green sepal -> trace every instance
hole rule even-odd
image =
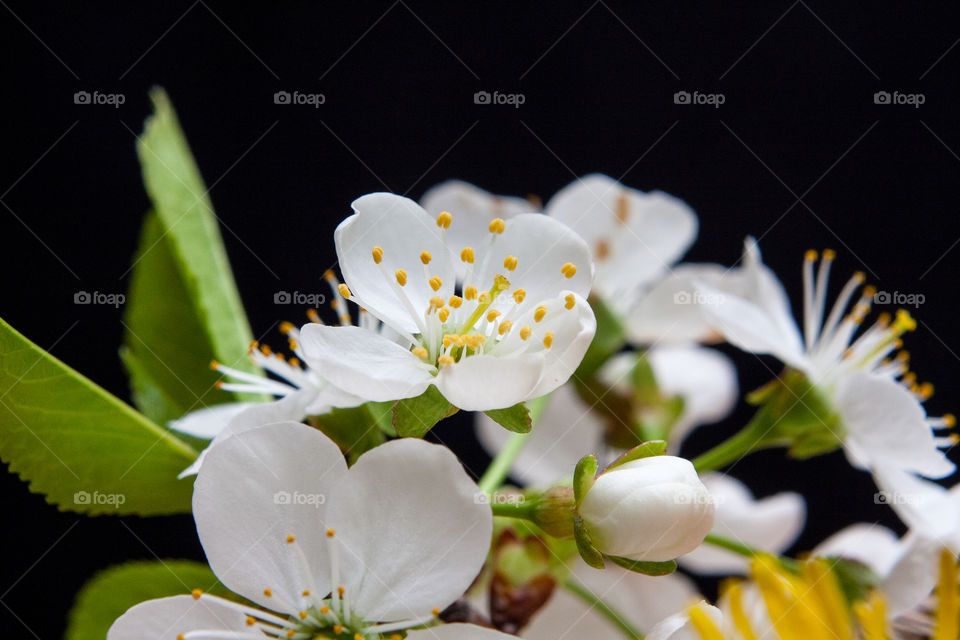
[[[662,576],[672,574],[677,568],[677,563],[673,560],[660,562],[644,561],[637,561],[622,557],[606,555],[604,557],[617,565],[633,572],[651,576]]]
[[[605,469],[605,472],[627,463],[637,460],[649,457],[664,455],[666,451],[667,445],[666,441],[657,440],[643,443],[633,448],[626,452],[618,458]]]
[[[582,559],[590,566],[597,569],[605,569],[604,555],[594,547],[583,520],[579,515],[574,518],[574,539],[576,543],[577,549]]]
[[[396,429],[393,424],[393,408],[396,403],[395,401],[378,402],[370,401],[363,405],[371,417],[374,422],[387,437],[397,437]]]
[[[360,455],[384,442],[384,434],[373,418],[365,405],[351,408],[334,408],[328,413],[310,417],[310,422],[335,442],[346,455],[352,464]]]
[[[393,405],[393,425],[399,437],[406,437],[423,438],[437,423],[457,410],[440,392],[435,385],[430,385],[424,393],[419,396],[400,400]]]
[[[589,455],[582,458],[575,467],[573,483],[576,508],[578,508],[595,481],[598,465],[595,455]]]
[[[532,421],[529,409],[526,404],[522,402],[507,408],[491,410],[485,412],[486,415],[509,431],[516,433],[529,433],[532,428]]]

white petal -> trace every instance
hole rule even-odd
[[[912,532],[946,541],[953,540],[960,532],[960,508],[958,504],[956,492],[948,491],[937,483],[923,479],[898,467],[885,464],[873,469],[873,475],[878,487],[881,491],[876,495],[876,501],[888,504],[903,522],[907,524]]]
[[[346,474],[346,464],[338,447],[318,430],[299,423],[279,423],[256,428],[234,435],[211,447],[195,484],[193,506],[198,533],[210,566],[219,579],[231,590],[265,607],[290,613],[298,612],[302,591],[308,589],[316,593],[327,593],[330,588],[330,568],[325,539],[325,503],[331,499],[331,490]],[[293,535],[306,560],[307,570],[293,545],[287,543],[288,535]],[[264,596],[264,589],[272,590],[273,597]]]
[[[745,247],[743,260],[744,284],[748,291],[748,297],[762,308],[779,331],[789,343],[787,347],[788,351],[803,350],[802,339],[796,322],[792,313],[788,295],[779,279],[762,261],[758,244],[751,236],[745,240]]]
[[[955,467],[937,447],[931,429],[926,421],[926,415],[918,399],[903,386],[891,378],[862,371],[855,371],[838,382],[835,397],[835,403],[847,433],[845,445],[851,449],[855,460],[871,468],[877,465],[892,466],[934,478],[943,477],[953,472]]]
[[[575,232],[560,222],[542,214],[527,213],[515,216],[506,222],[505,229],[502,234],[485,234],[487,238],[495,235],[492,245],[475,246],[476,268],[471,283],[481,291],[491,288],[496,275],[505,275],[511,283],[511,290],[525,288],[527,301],[533,303],[554,298],[560,289],[567,289],[584,298],[589,294],[593,275],[593,265],[587,245]],[[571,278],[566,278],[561,270],[568,261],[577,267],[576,274]],[[504,261],[507,256],[517,257],[517,265],[514,271],[505,270]],[[508,300],[505,293],[503,300]]]
[[[336,229],[335,242],[340,266],[345,282],[362,306],[381,319],[387,318],[407,331],[416,332],[417,324],[389,281],[397,269],[404,269],[408,276],[407,284],[402,288],[417,313],[422,314],[428,307],[430,298],[435,295],[447,297],[453,293],[454,273],[450,255],[443,242],[440,227],[415,201],[389,193],[372,193],[357,199],[351,205],[356,213],[343,221]],[[429,266],[430,273],[441,278],[444,286],[435,293],[424,274],[420,256],[422,251],[427,251],[433,256]],[[383,249],[382,265],[377,265],[372,258],[372,250],[376,245]],[[387,277],[381,272],[381,267],[386,271]]]
[[[510,635],[491,629],[485,628],[470,624],[454,623],[456,624],[447,624],[425,629],[414,630],[407,633],[408,640],[516,640],[516,636]]]
[[[707,320],[697,303],[700,297],[695,297],[697,282],[705,283],[715,290],[741,297],[748,295],[745,285],[746,279],[742,268],[728,268],[715,264],[679,264],[658,281],[635,302],[630,303],[624,311],[625,327],[629,338],[635,345],[685,342],[705,342],[716,341],[722,338]]]
[[[317,370],[321,376],[343,391],[375,401],[384,401],[419,396],[435,378],[422,365],[421,361],[407,349],[369,330],[351,326],[335,327],[309,323],[302,328],[300,336],[300,345],[309,366]]]
[[[891,618],[915,608],[926,600],[932,592],[938,580],[939,564],[939,555],[944,545],[940,541],[922,536],[911,536],[905,543],[904,551],[890,571],[881,582],[879,587],[886,597],[887,603],[887,616]]]
[[[782,553],[794,542],[801,532],[805,523],[806,507],[802,495],[791,492],[784,492],[756,500],[745,485],[731,476],[718,473],[708,473],[700,477],[716,502],[715,521],[712,533],[776,554]],[[688,570],[705,575],[724,575],[747,572],[749,563],[745,558],[719,548],[705,544],[679,559],[680,564]]]
[[[249,632],[244,613],[225,604],[221,599],[207,596],[195,600],[190,594],[149,600],[132,607],[113,623],[107,634],[107,640],[156,640],[160,638],[175,638],[179,635],[195,630]]]
[[[443,609],[462,595],[479,572],[488,551],[492,527],[492,513],[474,482],[466,475],[457,458],[445,447],[413,439],[401,439],[386,443],[362,455],[350,470],[348,477],[329,501],[327,515],[340,546],[341,573],[352,608],[366,620],[391,621],[428,616],[435,607]]]
[[[691,208],[680,199],[658,191],[647,193],[626,187],[606,175],[591,174],[568,185],[551,199],[546,209],[547,214],[567,224],[585,239],[593,251],[597,266],[596,290],[599,295],[609,298],[651,281],[667,270],[689,247],[697,234],[697,218]]]
[[[893,531],[879,524],[857,523],[846,527],[829,537],[814,548],[811,554],[818,557],[840,557],[862,563],[868,567],[879,577],[887,576],[902,552],[901,542]]]
[[[584,298],[575,294],[575,306],[571,309],[564,309],[556,322],[550,325],[554,335],[553,344],[544,354],[545,361],[542,375],[530,397],[538,397],[549,393],[568,381],[581,362],[594,337],[596,330],[596,320],[591,307]],[[571,292],[563,291],[555,304],[562,304],[564,296]]]
[[[446,399],[460,409],[470,411],[484,411],[509,407],[538,395],[534,393],[544,370],[544,354],[535,353],[503,358],[490,355],[477,355],[466,357],[452,365],[443,366],[435,380],[437,387]]]
[[[657,622],[680,609],[696,596],[696,590],[689,578],[678,573],[665,576],[653,577],[631,572],[611,564],[600,572],[579,562],[573,575],[583,585],[624,615],[628,621],[642,631],[647,631]],[[555,640],[559,638],[602,640],[621,640],[624,634],[602,615],[579,598],[558,586],[548,602],[532,619],[529,625],[522,630],[524,640]]]
[[[167,426],[171,429],[195,437],[205,439],[212,439],[237,415],[246,409],[255,405],[255,403],[245,402],[232,402],[212,406],[193,411],[176,420],[169,422]]]
[[[646,640],[701,640],[701,636],[693,627],[688,613],[684,611],[673,615],[663,620],[652,628],[646,636]],[[720,610],[704,601],[700,601],[695,606],[705,612],[710,620],[719,628],[723,629],[723,615]]]
[[[511,471],[515,477],[527,484],[545,487],[572,476],[576,464],[582,457],[591,453],[600,453],[603,449],[604,426],[599,416],[584,403],[571,385],[562,385],[551,396],[544,411],[516,460]],[[482,413],[476,413],[475,417],[476,433],[481,444],[492,457],[509,438],[511,433]]]
[[[321,381],[315,397],[311,403],[305,409],[306,415],[317,415],[328,413],[334,408],[351,408],[359,406],[367,402],[367,399],[347,392],[326,381]]]

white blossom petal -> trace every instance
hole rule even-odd
[[[249,632],[249,627],[245,624],[246,618],[242,611],[232,607],[219,598],[207,597],[196,599],[189,595],[181,595],[145,601],[129,609],[113,623],[107,634],[107,640],[156,640],[160,638],[175,638],[179,635],[195,630]]]
[[[240,413],[256,404],[249,402],[230,402],[214,405],[193,411],[176,420],[169,422],[167,426],[171,429],[200,439],[211,439],[224,429],[229,422]]]
[[[463,594],[481,569],[488,551],[492,529],[492,514],[474,482],[467,476],[457,458],[445,447],[413,439],[400,439],[379,446],[360,457],[327,505],[327,517],[340,545],[340,570],[352,609],[366,620],[391,621],[428,616],[434,608],[443,609]]]
[[[309,366],[317,370],[323,377],[342,390],[374,401],[384,401],[419,396],[435,379],[425,367],[420,359],[407,349],[367,329],[349,326],[335,327],[309,323],[302,328],[300,336],[300,347]]]
[[[319,431],[302,424],[292,422],[266,425],[233,435],[210,448],[194,487],[193,508],[199,537],[211,568],[223,584],[235,592],[267,608],[292,613],[298,612],[301,592],[308,589],[318,594],[330,591],[330,563],[324,538],[326,502],[330,500],[331,491],[347,474],[346,463],[338,447]],[[272,596],[265,596],[264,589],[271,589]],[[286,540],[293,535],[297,546]]]
[[[810,555],[817,557],[839,557],[861,563],[868,567],[879,577],[887,576],[902,553],[902,545],[896,534],[888,528],[878,524],[857,523],[848,526],[829,537],[814,548]]]
[[[443,366],[435,380],[438,389],[447,400],[460,409],[470,411],[483,411],[509,407],[540,394],[534,392],[544,371],[545,357],[541,352],[505,358],[488,355],[476,355],[465,357],[455,364]]]
[[[957,491],[949,491],[937,483],[923,479],[894,465],[885,464],[873,469],[873,477],[880,491],[877,495],[877,501],[888,504],[911,531],[919,534],[944,540],[945,544],[950,541],[955,541],[960,533],[960,502]],[[960,544],[955,544],[956,549],[960,550]]]
[[[941,541],[923,536],[909,536],[905,539],[903,552],[889,572],[880,583],[879,587],[886,597],[887,615],[891,618],[916,608],[929,597],[938,581],[939,555],[944,546]]]
[[[516,640],[516,636],[510,635],[494,630],[470,624],[455,623],[447,624],[425,629],[419,629],[408,632],[406,636],[408,640]]]
[[[566,382],[576,370],[593,340],[596,330],[596,319],[590,306],[585,299],[574,293],[575,301],[574,308],[564,310],[556,323],[551,325],[554,336],[552,346],[544,352],[544,366],[542,375],[529,397],[538,397],[549,393]],[[563,300],[570,291],[562,291],[555,305],[565,304]]]
[[[646,640],[702,640],[700,634],[694,629],[687,610],[670,616],[655,625],[646,636]],[[695,606],[705,612],[713,624],[719,628],[723,628],[723,614],[719,609],[701,600]]]

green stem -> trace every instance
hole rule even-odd
[[[712,471],[720,468],[758,450],[777,445],[772,440],[766,437],[768,431],[764,413],[762,410],[757,416],[740,431],[711,449],[693,459],[693,463],[698,472]]]
[[[565,589],[579,598],[599,613],[605,617],[627,637],[633,640],[643,640],[643,634],[619,612],[579,582],[572,578],[568,578],[562,585]]]
[[[529,438],[533,428],[541,415],[549,398],[549,394],[527,402],[530,413],[531,427],[531,432],[525,433],[512,433],[506,444],[498,452],[478,482],[478,486],[487,496],[491,496],[502,485],[515,461]]]
[[[507,500],[503,502],[498,502],[495,495],[490,505],[494,516],[508,517],[528,520],[533,521],[533,512],[536,507],[536,501],[519,501]]]
[[[765,552],[757,548],[742,542],[721,536],[716,534],[710,533],[704,538],[704,543],[721,548],[722,548],[747,558],[752,558]],[[796,560],[782,556],[777,558],[781,564],[789,570],[795,571],[798,567]]]

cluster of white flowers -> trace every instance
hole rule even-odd
[[[749,239],[740,265],[677,264],[697,236],[697,216],[683,201],[661,192],[643,193],[602,175],[588,175],[561,190],[543,206],[453,180],[431,188],[419,203],[390,193],[360,196],[334,235],[342,282],[328,272],[340,326],[325,325],[315,312],[303,327],[282,324],[293,358],[253,345],[250,358],[272,377],[257,376],[215,363],[228,391],[273,395],[275,401],[220,404],[189,414],[169,427],[211,443],[184,475],[196,475],[192,510],[210,568],[237,599],[194,593],[144,602],[127,611],[111,628],[108,639],[483,639],[636,638],[827,638],[816,617],[839,637],[885,638],[903,630],[950,633],[943,621],[960,616],[955,554],[960,551],[960,494],[937,483],[956,469],[941,449],[957,442],[934,431],[954,426],[953,416],[928,417],[922,404],[933,391],[909,373],[900,337],[916,325],[904,310],[862,329],[874,293],[858,273],[828,309],[827,290],[833,251],[808,252],[803,261],[803,319],[798,327],[782,284],[762,262],[756,241]],[[871,472],[884,499],[910,528],[902,539],[886,528],[857,524],[822,542],[805,562],[780,557],[804,529],[807,508],[801,495],[787,491],[760,498],[722,469],[761,447],[784,446],[798,459],[842,448],[853,467]],[[333,411],[359,408],[381,402],[430,422],[459,410],[476,412],[476,436],[496,461],[477,485],[448,448],[413,438],[391,438],[348,461],[319,418]],[[758,415],[743,431],[690,461],[679,454],[691,430],[727,417],[740,395],[733,363],[712,345],[722,340],[752,354],[776,356],[786,367],[773,382],[750,396]],[[698,601],[689,574],[736,577],[715,607]],[[524,489],[501,486],[508,470]]]

